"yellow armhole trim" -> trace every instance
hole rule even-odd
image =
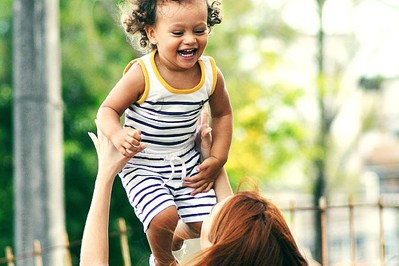
[[[145,103],[144,102],[148,96],[149,92],[149,79],[148,72],[142,59],[135,59],[131,61],[130,61],[123,71],[123,75],[124,74],[136,63],[138,63],[140,66],[143,72],[145,80],[145,86],[144,91],[140,98],[137,101],[138,105],[139,104]]]
[[[217,79],[217,74],[218,76],[217,70],[216,63],[214,59],[212,57],[208,56],[209,60],[209,61],[211,64],[213,76],[213,81],[212,85],[211,94],[212,95],[216,87]]]

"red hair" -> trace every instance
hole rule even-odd
[[[246,265],[257,266],[265,265],[284,266],[309,265],[301,254],[289,229],[280,211],[273,203],[259,195],[258,193],[246,191],[238,193],[228,200],[216,215],[209,233],[209,240],[212,245],[201,253],[195,260],[195,265],[202,266]]]

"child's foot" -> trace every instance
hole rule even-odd
[[[182,260],[186,253],[186,245],[184,242],[182,246],[179,250],[173,251],[172,252],[173,255],[177,261],[178,262]]]
[[[151,252],[149,259],[149,266],[156,266],[155,259],[155,258]],[[185,251],[182,249],[186,247],[185,246],[185,245],[182,247],[183,248],[177,251],[176,252],[182,251],[183,250],[184,253],[182,254],[185,254]],[[179,261],[177,259],[175,255],[177,265],[179,265]]]

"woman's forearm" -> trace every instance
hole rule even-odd
[[[109,213],[113,179],[109,179],[102,177],[100,173],[96,179],[94,191],[83,234],[81,250],[81,258],[80,265],[84,266],[89,265],[108,265],[109,251],[108,237]]]
[[[91,265],[108,265],[109,252],[108,231],[110,205],[112,189],[115,178],[117,174],[127,162],[129,158],[122,156],[108,138],[106,138],[98,127],[96,120],[98,136],[91,132],[88,133],[93,142],[98,156],[98,166],[97,175],[92,198],[83,233],[80,258],[80,265],[84,266]]]

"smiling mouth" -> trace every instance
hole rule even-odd
[[[194,48],[195,49],[190,49],[178,50],[178,54],[183,57],[189,57],[194,56],[194,55],[198,49]]]

